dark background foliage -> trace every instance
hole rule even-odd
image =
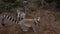
[[[6,12],[7,10],[7,12],[11,9],[16,7],[20,2],[21,4],[21,0],[0,0],[0,14],[2,12]]]
[[[6,12],[7,10],[7,12],[11,10],[9,9],[15,8],[20,4],[22,4],[22,1],[25,1],[23,0],[0,0],[0,14],[2,12]],[[48,6],[50,7],[55,6],[54,9],[59,9],[60,11],[60,0],[45,0],[49,5],[53,2],[57,3],[55,4],[57,5]],[[33,10],[36,8],[31,4],[33,3],[34,5],[34,3],[39,6],[40,6],[40,0],[28,0],[29,2],[28,3],[28,7],[29,7]]]

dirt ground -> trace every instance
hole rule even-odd
[[[44,9],[38,9],[34,12],[28,12],[26,16],[26,18],[33,18],[37,16],[40,16],[41,18],[41,23],[39,23],[38,30],[39,30],[39,34],[60,34],[60,22],[59,24],[60,20],[60,19],[57,13],[56,12]],[[23,32],[20,26],[16,24],[13,24],[8,21],[10,23],[5,23],[5,26],[0,26],[0,34],[35,34],[32,29],[32,27],[31,29],[30,27],[28,32]],[[14,17],[15,17],[14,13],[10,13],[14,15]]]

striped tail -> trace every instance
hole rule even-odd
[[[4,15],[4,17],[3,15],[4,19],[7,19],[12,22],[17,24],[19,22],[17,20],[12,17],[8,15]]]

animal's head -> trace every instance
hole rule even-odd
[[[25,12],[22,10],[18,10],[17,8],[17,18],[19,18],[19,21],[25,18]]]
[[[36,24],[40,23],[40,17],[36,17],[35,19],[34,17],[34,23]]]

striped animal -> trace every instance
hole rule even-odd
[[[34,18],[34,19],[27,19],[25,18],[25,13],[22,12],[22,13],[20,13],[20,17],[19,18],[24,20],[20,20],[19,21],[17,19],[15,19],[12,17],[8,15],[4,15],[2,16],[3,17],[3,19],[6,19],[14,23],[19,24],[23,30],[23,31],[28,31],[29,28],[32,27],[34,32],[36,32],[37,33],[38,31],[37,31],[37,28],[36,25],[38,25],[38,23],[40,23],[40,17]],[[20,17],[21,17],[21,18]],[[22,18],[23,17],[23,18]],[[1,20],[0,21],[1,21]]]
[[[39,17],[32,19],[24,19],[18,22],[17,20],[12,17],[8,15],[7,15],[0,16],[3,18],[0,18],[0,23],[1,21],[1,20],[6,19],[10,21],[19,25],[20,25],[23,30],[24,31],[28,31],[29,28],[32,27],[34,32],[37,33],[38,33],[38,31],[36,25],[38,25],[39,22],[40,24],[40,17]],[[4,24],[4,23],[5,22],[1,23]]]
[[[26,19],[25,17],[26,13],[22,12],[21,11],[19,15],[18,12],[19,14],[19,9],[17,13],[19,16],[21,21],[18,22],[18,23],[21,27],[23,31],[28,31],[29,28],[32,27],[34,32],[38,33],[36,32],[39,32],[35,29],[38,27],[35,26],[39,24],[37,23],[40,23],[40,17],[37,17],[33,19]],[[17,18],[18,18],[18,17],[17,16]],[[22,19],[23,19],[23,20],[22,21]]]
[[[40,24],[40,17],[36,17],[38,18],[30,19],[25,19],[21,20],[18,24],[20,25],[23,30],[24,31],[28,31],[29,28],[32,27],[34,32],[37,34],[38,32],[36,25],[38,25],[39,22]]]

